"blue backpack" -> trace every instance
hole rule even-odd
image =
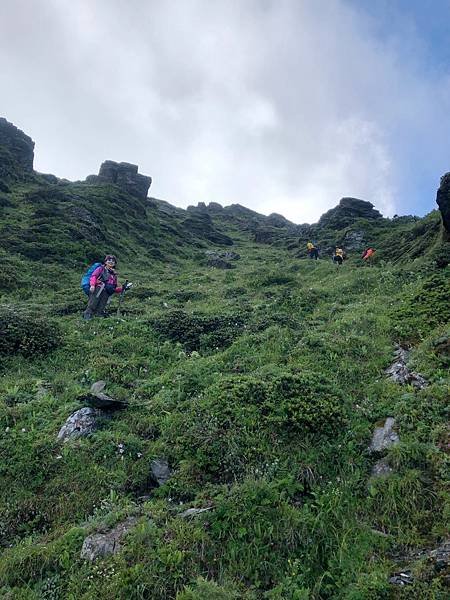
[[[103,265],[99,262],[95,262],[97,263],[92,264],[84,274],[81,279],[81,287],[85,294],[89,295],[90,282],[89,281],[92,274],[95,270],[97,268]]]

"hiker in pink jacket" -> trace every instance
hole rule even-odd
[[[93,272],[89,280],[89,298],[87,307],[83,314],[84,320],[89,320],[95,315],[105,316],[105,310],[109,297],[115,293],[120,293],[124,290],[122,286],[118,286],[117,275],[115,270],[117,262],[116,256],[111,255],[107,255],[104,260],[102,265],[96,268]],[[129,283],[126,288],[131,287]]]

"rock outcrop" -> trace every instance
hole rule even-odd
[[[290,228],[295,227],[295,224],[290,221],[283,216],[277,213],[271,213],[265,220],[266,224],[273,227],[282,228]]]
[[[9,122],[4,118],[0,116],[0,179],[13,180],[23,180],[28,178],[34,173],[33,169],[34,153],[34,141],[22,131]]]
[[[436,201],[439,207],[442,217],[443,224],[446,231],[450,238],[450,171],[441,177],[439,190],[438,188],[437,193]]]
[[[360,230],[350,230],[345,233],[343,240],[343,245],[347,251],[352,250],[362,250],[366,243],[365,236],[365,232]]]
[[[341,229],[352,224],[358,219],[366,219],[371,220],[383,218],[380,212],[375,209],[372,203],[359,199],[346,197],[340,200],[339,205],[329,210],[320,217],[318,224],[319,226],[334,229]]]
[[[154,481],[156,481],[159,486],[163,485],[171,478],[172,472],[168,464],[167,460],[163,459],[153,459],[150,466],[151,476]]]
[[[71,415],[69,417],[58,433],[57,440],[65,442],[71,439],[87,436],[94,432],[97,426],[97,419],[101,414],[100,410],[88,407],[81,408],[83,409],[78,410]]]
[[[124,401],[117,400],[105,394],[103,390],[106,386],[106,381],[98,381],[91,385],[90,393],[79,396],[79,400],[87,403],[90,407],[110,411],[120,410],[126,407],[128,403]]]
[[[234,252],[230,251],[217,251],[207,250],[205,252],[207,259],[207,266],[222,269],[232,269],[236,267],[228,261],[235,261],[240,259],[240,255]]]
[[[109,160],[102,163],[98,175],[91,175],[86,178],[86,182],[92,184],[105,183],[114,184],[129,194],[142,199],[146,199],[149,188],[152,182],[152,178],[138,173],[138,166],[136,165],[124,162],[119,163]]]
[[[182,223],[183,227],[187,232],[196,236],[217,244],[229,246],[233,245],[233,240],[228,236],[220,232],[215,226],[209,214],[201,207],[197,207],[188,211],[188,216]]]
[[[375,428],[369,450],[370,453],[380,453],[399,442],[399,435],[394,431],[395,419],[389,416],[382,425]]]
[[[126,535],[134,526],[139,519],[136,517],[128,517],[126,520],[119,524],[113,529],[109,531],[88,536],[83,543],[80,555],[82,559],[93,561],[119,552],[122,546],[121,542]]]
[[[428,385],[428,383],[425,378],[418,373],[409,370],[407,366],[407,362],[409,358],[409,352],[400,346],[396,346],[396,349],[394,353],[395,360],[391,366],[384,371],[386,375],[395,382],[401,385],[409,384],[419,389],[422,389]]]

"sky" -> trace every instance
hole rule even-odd
[[[107,159],[138,164],[140,172],[154,178],[149,194],[181,207],[200,202],[239,203],[264,214],[279,213],[297,223],[314,222],[345,195],[370,200],[386,217],[395,214],[425,214],[436,207],[435,198],[440,176],[450,169],[450,0],[0,0],[0,114],[35,139],[35,169],[72,180],[83,180]]]

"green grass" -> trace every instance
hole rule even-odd
[[[3,343],[0,389],[0,596],[7,598],[83,599],[122,598],[249,600],[363,599],[404,597],[387,584],[397,550],[436,546],[445,537],[450,507],[447,488],[448,356],[448,269],[439,269],[433,261],[439,240],[434,229],[435,213],[421,221],[367,225],[380,242],[380,256],[367,268],[355,254],[338,269],[328,260],[312,261],[296,258],[288,247],[258,245],[234,222],[221,217],[214,226],[235,240],[234,250],[242,257],[232,272],[206,268],[203,252],[207,241],[184,232],[181,212],[169,215],[109,189],[84,185],[40,186],[36,183],[16,185],[0,217],[1,227],[10,233],[1,239],[1,305],[27,317],[19,325],[31,335],[33,352]],[[109,319],[80,320],[85,298],[77,286],[85,263],[109,250],[120,255],[120,276],[136,283],[125,299],[121,318],[115,318],[116,298]],[[102,420],[94,435],[61,445],[55,438],[66,418],[83,404],[77,399],[98,379],[107,380],[107,393],[130,403],[128,408]],[[79,559],[82,542],[89,533],[116,523],[131,514],[141,517],[119,554],[92,564]],[[366,451],[374,425],[387,416],[396,417],[401,443],[387,453],[395,474],[378,480],[369,479],[373,461]],[[398,340],[414,344],[410,364],[431,381],[425,390],[397,386],[382,376]],[[408,597],[442,598],[442,577],[426,570],[417,580]],[[174,477],[159,489],[150,478],[150,462],[161,455],[169,460]],[[100,230],[69,215],[82,206],[101,224]],[[402,258],[388,263],[388,249],[395,234],[401,242]],[[178,514],[190,506],[213,508],[199,516],[183,520]],[[54,225],[52,236],[43,226],[45,218]],[[408,239],[417,244],[408,256]]]

